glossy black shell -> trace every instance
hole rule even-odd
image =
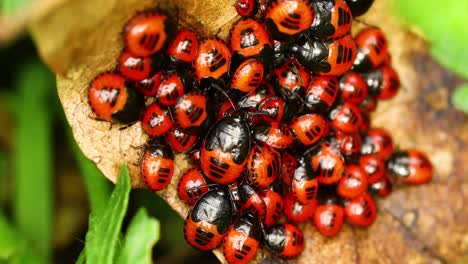
[[[354,18],[355,17],[360,16],[366,13],[371,6],[373,4],[374,0],[346,0],[346,2],[350,8],[351,11]]]
[[[233,210],[231,202],[227,193],[223,191],[219,190],[211,190],[204,194],[197,202],[193,207],[191,213],[190,212],[191,218],[194,222],[199,222],[204,220],[211,224],[215,225],[219,234],[224,234],[230,226],[232,222],[232,214]]]
[[[174,157],[172,149],[165,141],[161,141],[157,139],[150,139],[146,145],[146,147],[145,151],[150,153],[149,154],[153,157],[157,156],[166,158],[170,159],[174,159]]]
[[[389,174],[393,176],[396,176],[404,178],[409,176],[410,174],[410,159],[407,151],[398,151],[393,153],[387,161],[386,164],[386,168]]]
[[[316,177],[311,166],[310,166],[309,162],[307,162],[305,158],[301,156],[302,157],[298,157],[297,162],[298,160],[298,164],[294,171],[294,175],[293,180],[299,182],[304,181],[308,181]]]
[[[261,235],[261,230],[259,220],[256,216],[250,213],[245,213],[233,224],[233,228],[238,231],[241,232],[247,236],[253,238],[258,241],[260,239]]]
[[[355,60],[351,69],[353,71],[362,73],[370,70],[374,67],[372,63],[369,58],[368,54],[366,54],[358,45],[357,50],[357,52]]]
[[[286,241],[286,233],[284,227],[284,225],[281,224],[273,226],[266,230],[266,235],[264,240],[265,244],[266,247],[273,252],[275,252],[279,254],[283,252],[285,243]]]
[[[144,97],[133,85],[126,81],[125,86],[126,92],[128,96],[124,108],[121,110],[112,114],[112,119],[119,123],[128,124],[134,123],[140,120],[144,110]]]
[[[368,87],[368,93],[373,96],[379,96],[380,93],[383,85],[383,74],[381,69],[377,68],[363,75],[365,80]]]
[[[204,146],[209,151],[219,148],[225,153],[231,153],[233,161],[239,164],[243,163],[247,159],[251,143],[249,128],[248,124],[239,116],[226,116],[221,119],[211,128],[206,137]]]
[[[335,0],[316,0],[311,4],[313,4],[314,14],[314,19],[309,29],[310,34],[317,38],[327,38],[335,33],[335,28],[331,22],[331,17],[332,15],[331,10],[335,5]]]
[[[295,43],[291,45],[290,50],[291,54],[293,54],[299,63],[309,71],[324,72],[328,72],[331,70],[331,66],[328,61],[329,51],[329,47],[330,41],[322,40],[314,40],[306,36],[299,38]]]

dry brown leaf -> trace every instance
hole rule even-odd
[[[352,262],[373,263],[451,263],[468,261],[468,210],[465,206],[468,196],[468,183],[464,174],[468,169],[468,117],[455,110],[449,100],[453,90],[462,80],[437,64],[427,53],[427,44],[420,38],[403,27],[387,11],[390,0],[377,1],[364,21],[380,26],[388,35],[394,66],[401,76],[402,88],[396,99],[387,102],[382,102],[373,118],[373,125],[383,127],[391,131],[399,147],[404,148],[415,147],[426,152],[434,164],[436,173],[433,183],[424,186],[399,188],[389,198],[379,200],[379,214],[375,223],[369,229],[360,229],[347,225],[335,239],[321,237],[310,223],[302,225],[306,239],[306,249],[299,259],[287,262],[314,263],[348,263]],[[144,144],[146,138],[139,123],[127,129],[109,128],[109,124],[90,119],[91,112],[86,99],[86,86],[97,73],[114,68],[116,59],[122,48],[120,33],[123,25],[136,11],[154,6],[154,1],[144,0],[83,0],[67,2],[32,25],[33,35],[43,59],[57,74],[58,92],[76,140],[86,156],[93,160],[108,178],[115,182],[121,162],[128,161],[133,187],[143,187],[138,168],[139,150],[132,147]],[[220,31],[220,37],[225,37],[230,24],[236,19],[234,0],[176,0],[170,4],[163,2],[157,3],[174,14],[178,11],[180,23],[203,34],[215,34]],[[183,218],[189,209],[177,198],[176,183],[180,175],[191,166],[184,155],[176,155],[177,166],[172,183],[166,190],[158,192]],[[257,262],[269,263],[284,262],[262,250],[256,255]],[[222,254],[216,250],[216,255],[223,260]],[[180,8],[175,10],[173,4]]]

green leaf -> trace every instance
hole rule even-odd
[[[10,264],[37,264],[39,261],[37,256],[36,255],[32,255],[31,252],[26,249],[20,254],[16,255],[13,258],[7,262]]]
[[[132,220],[126,234],[123,248],[120,256],[118,262],[120,264],[144,263],[151,264],[152,262],[152,249],[155,243],[159,240],[160,230],[159,222],[155,219],[149,216],[145,208],[141,207]]]
[[[71,145],[82,176],[92,212],[98,215],[102,215],[106,207],[109,198],[111,193],[111,187],[110,183],[100,171],[93,162],[86,158],[82,152],[77,145],[70,130],[69,131],[69,141]]]
[[[19,232],[27,238],[35,248],[40,256],[39,263],[46,263],[50,261],[51,252],[53,221],[53,188],[52,147],[53,143],[52,136],[52,121],[49,103],[53,89],[55,85],[54,76],[41,64],[37,61],[32,61],[23,67],[17,78],[17,83],[20,100],[16,103],[15,133],[14,170],[14,181],[15,189],[13,201],[13,210],[16,224]]]
[[[3,214],[0,214],[0,263],[6,262],[9,263],[27,264],[32,263],[38,263],[39,259],[35,251],[31,249],[27,242],[25,238],[21,236],[14,226],[10,223]]]
[[[86,262],[86,251],[84,250],[83,249],[79,256],[75,264],[85,264]]]
[[[107,204],[106,209],[102,215],[97,215],[93,213],[90,216],[89,230],[86,236],[86,247],[85,247],[87,263],[92,264],[96,263],[101,264],[114,263],[119,236],[122,224],[127,208],[129,199],[130,187],[130,180],[127,165],[122,165],[117,184]]]
[[[442,2],[438,1],[414,0],[397,0],[396,5],[397,11],[406,21],[419,27],[432,45],[431,52],[442,64],[468,79],[468,50],[465,45],[468,43],[468,30],[466,30],[468,13],[468,1],[448,0]]]
[[[452,95],[452,103],[455,107],[456,108],[467,113],[468,113],[468,83],[466,83],[458,87]]]
[[[7,156],[4,152],[0,150],[0,207],[1,209],[3,205],[5,200],[6,200],[6,185],[7,167],[8,165]]]
[[[0,214],[0,260],[4,260],[9,259],[15,254],[20,251],[25,247],[25,243],[19,237],[17,232],[11,225],[7,220],[3,214]]]

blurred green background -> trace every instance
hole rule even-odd
[[[149,216],[139,213],[134,223],[146,224],[159,230],[155,218],[160,221],[160,238],[152,252],[147,253],[159,263],[217,263],[212,253],[204,253],[191,249],[185,242],[183,236],[183,220],[171,210],[167,204],[147,190],[135,190],[130,193],[127,213],[125,203],[128,192],[115,192],[115,199],[123,199],[122,208],[111,208],[107,207],[113,187],[100,173],[92,162],[86,159],[76,146],[57,96],[54,76],[40,61],[30,37],[25,34],[11,42],[0,44],[0,221],[0,263],[75,263],[84,247],[88,228],[90,212],[96,217],[95,226],[110,224],[104,215],[113,209],[123,217],[122,233],[119,223],[115,223],[119,228],[116,234],[116,245],[105,245],[126,250],[126,241],[131,241],[131,234],[124,235],[137,212],[141,207],[145,208]],[[432,54],[444,65],[468,79],[468,53],[466,47],[468,43],[468,1],[396,0],[394,11],[405,21],[419,28],[432,44]],[[460,110],[468,111],[468,86],[462,84],[451,99]],[[27,0],[0,0],[1,15],[13,14],[27,4]],[[154,238],[149,238],[144,246],[151,248],[157,238],[156,233]],[[135,227],[136,238],[144,234]]]

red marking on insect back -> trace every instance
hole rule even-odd
[[[189,30],[185,29],[180,29],[177,33],[173,41],[168,48],[166,52],[170,57],[172,61],[176,63],[180,61],[186,63],[192,63],[195,59],[198,52],[199,46],[199,41],[197,35],[193,32]]]
[[[174,25],[167,15],[158,12],[148,11],[144,11],[136,14],[128,21],[124,29],[124,37],[125,45],[131,53],[137,56],[148,56],[162,50],[164,46],[170,38],[170,34],[174,31]]]
[[[216,79],[218,79],[228,73],[230,63],[232,55],[230,50],[227,46],[222,40],[218,39],[207,39],[200,44],[197,56],[193,66],[194,68],[196,76],[199,82],[204,78],[210,77]]]

